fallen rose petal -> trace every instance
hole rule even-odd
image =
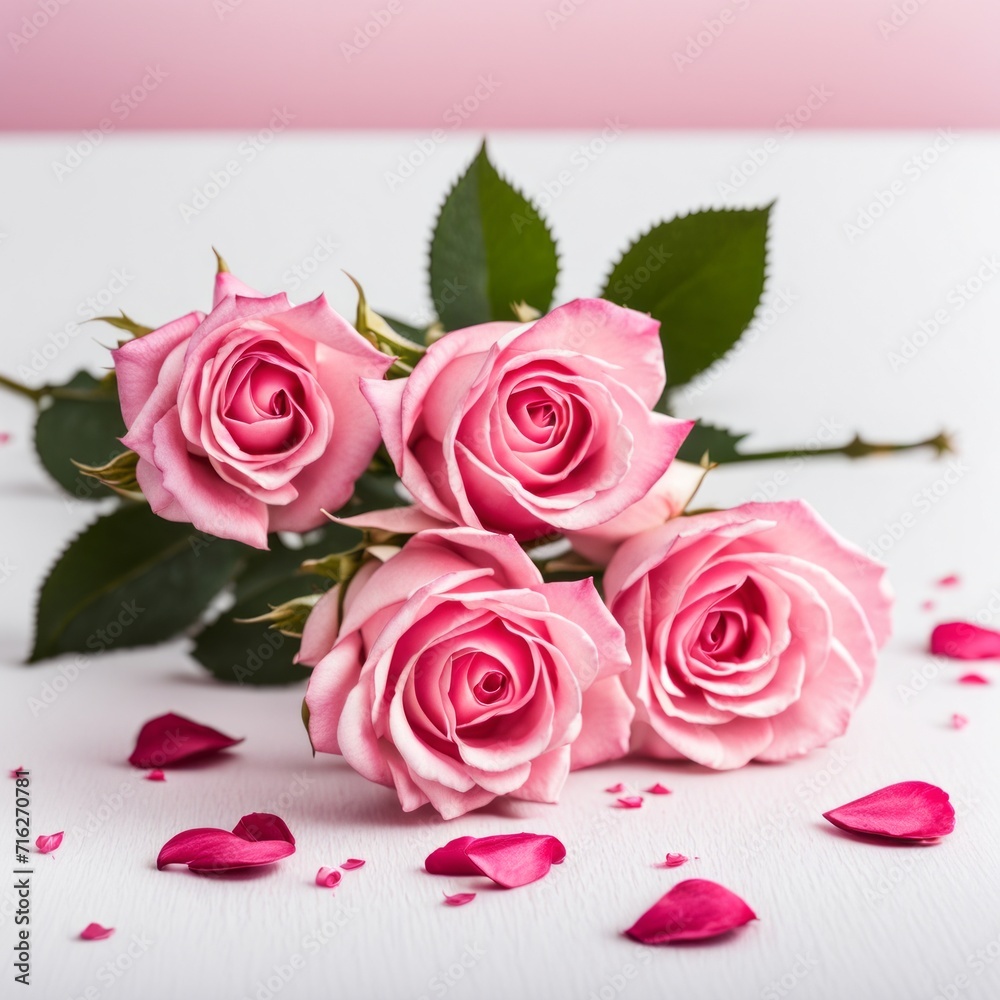
[[[365,860],[356,858],[350,858],[340,865],[341,869],[349,871],[363,867],[366,863]]]
[[[476,838],[469,836],[455,838],[444,846],[433,851],[425,860],[425,869],[428,873],[446,875],[478,875],[483,874],[478,866],[470,860],[466,852],[466,847],[473,843]]]
[[[947,792],[936,786],[922,781],[904,781],[881,789],[823,814],[826,819],[834,825],[849,832],[910,840],[927,840],[936,839],[952,832],[955,825],[955,814]]]
[[[335,869],[328,867],[320,867],[315,878],[316,884],[322,887],[331,888],[335,887],[342,880],[342,873]]]
[[[36,840],[36,847],[39,853],[46,854],[56,850],[62,843],[64,832],[59,832],[51,835],[41,835]]]
[[[645,790],[647,793],[657,795],[663,795],[672,794],[671,790],[659,783],[656,783]]]
[[[139,733],[134,751],[129,758],[131,765],[140,768],[158,768],[212,753],[234,746],[244,740],[230,737],[214,729],[173,713],[168,713],[145,723]]]
[[[93,922],[86,926],[80,934],[80,938],[84,940],[103,940],[109,938],[114,932],[116,928],[106,928],[97,923]]]
[[[938,587],[952,587],[957,585],[961,582],[959,576],[955,574],[950,574],[940,578],[937,582]]]
[[[618,807],[625,809],[633,809],[640,808],[643,803],[643,797],[636,795],[618,798],[617,803]]]
[[[533,882],[545,876],[553,864],[560,864],[567,854],[564,845],[554,836],[528,833],[479,837],[465,847],[466,855],[481,873],[505,888],[513,888]]]
[[[965,716],[959,713],[954,713],[951,718],[952,727],[957,730],[961,730],[967,726],[970,720]]]
[[[932,632],[930,646],[932,653],[965,660],[994,658],[1000,656],[1000,632],[967,622],[950,622],[937,625]]]
[[[464,892],[451,895],[444,894],[444,901],[447,906],[461,906],[469,903],[476,898],[477,893],[471,892]]]
[[[991,683],[988,678],[979,673],[973,672],[964,674],[958,678],[959,683],[975,685],[987,685]]]
[[[678,883],[647,911],[624,933],[638,942],[646,944],[658,944],[709,938],[724,934],[758,918],[745,901],[723,886],[706,879],[690,879]]]
[[[164,771],[160,769],[152,769],[144,776],[145,780],[154,781],[159,781],[161,782],[166,780]]]
[[[605,792],[617,795],[624,791],[626,786],[620,782],[605,789]]]
[[[667,853],[663,865],[666,868],[673,868],[678,867],[686,863],[689,859],[688,857],[680,853]]]
[[[928,599],[921,602],[920,609],[924,611],[929,611],[933,610],[936,605],[933,600]]]
[[[237,825],[232,831],[236,836],[248,841],[284,841],[290,844],[295,845],[295,839],[284,821],[278,816],[268,813],[252,813],[242,817]]]

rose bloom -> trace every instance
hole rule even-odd
[[[632,665],[623,682],[636,707],[631,746],[634,752],[665,759],[686,757],[715,769],[737,768],[751,760],[779,761],[801,755],[842,734],[873,678],[877,650],[889,636],[891,597],[884,579],[884,567],[835,534],[806,503],[748,503],[734,509],[677,518],[624,542],[610,562],[604,580],[607,604],[625,629]]]
[[[310,739],[316,751],[340,754],[364,777],[395,789],[404,810],[411,811],[428,802],[445,818],[453,818],[503,795],[541,802],[556,802],[570,770],[625,755],[633,710],[617,675],[628,667],[622,631],[605,607],[590,579],[572,583],[544,583],[536,566],[512,537],[466,527],[419,532],[384,563],[366,563],[346,590],[342,622],[338,621],[338,591],[328,592],[313,609],[306,623],[299,660],[315,665],[306,696]]]
[[[127,344],[113,352],[122,412],[128,432],[122,443],[138,454],[137,480],[153,511],[167,520],[189,522],[204,532],[266,549],[268,531],[307,531],[325,522],[322,508],[337,509],[351,496],[354,483],[377,450],[380,431],[358,385],[361,377],[380,378],[393,361],[370,346],[350,324],[330,309],[324,297],[294,308],[283,293],[265,298],[225,272],[217,275],[213,311],[207,316],[195,311]]]
[[[408,379],[389,382],[365,381],[363,390],[377,414],[383,437],[400,478],[423,510],[445,522],[508,532],[523,541],[544,535],[551,530],[579,530],[606,522],[645,496],[667,469],[692,424],[653,412],[666,380],[658,323],[648,316],[604,301],[582,299],[570,303],[529,324],[490,323],[451,332],[432,345]]]

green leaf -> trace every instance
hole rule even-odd
[[[332,524],[319,530],[318,538],[297,549],[287,547],[276,534],[269,536],[270,551],[253,552],[235,580],[235,604],[196,636],[193,656],[217,679],[224,682],[259,686],[292,684],[307,679],[310,669],[292,663],[300,641],[270,628],[266,622],[248,623],[234,620],[255,617],[278,605],[311,592],[315,593],[326,589],[330,581],[315,576],[297,575],[298,568],[304,560],[321,557],[332,551],[351,547],[361,539],[361,533],[345,526]]]
[[[29,663],[67,652],[87,653],[155,644],[174,637],[197,622],[205,608],[231,578],[247,549],[243,545],[198,533],[191,525],[162,520],[144,504],[128,504],[94,522],[66,548],[42,586],[37,607],[35,640]]]
[[[759,209],[710,210],[691,214],[658,224],[631,245],[611,271],[601,295],[606,299],[652,315],[660,323],[670,389],[683,385],[733,347],[753,317],[764,288],[769,205]]]
[[[399,319],[381,314],[383,318],[394,331],[409,340],[420,345],[425,345],[425,330],[420,328],[415,327]]]
[[[534,205],[498,174],[487,155],[485,142],[466,173],[456,182],[442,206],[433,235],[430,254],[430,292],[438,315],[446,331],[493,320],[512,320],[512,304],[524,301],[544,314],[551,304],[558,271],[557,249],[547,225]]]
[[[703,423],[699,421],[691,430],[678,452],[677,457],[681,460],[697,464],[707,452],[710,462],[721,464],[738,460],[740,455],[737,449],[740,442],[747,437],[747,433],[734,433],[726,429]]]
[[[123,450],[118,439],[126,433],[114,381],[96,379],[86,371],[80,371],[64,386],[53,388],[53,394],[39,414],[35,428],[35,448],[44,468],[64,489],[79,499],[100,499],[114,494],[108,488],[84,474],[74,465],[74,461],[96,467],[103,466]]]

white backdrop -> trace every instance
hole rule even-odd
[[[685,397],[684,412],[754,433],[748,447],[838,443],[859,429],[872,439],[913,439],[951,428],[961,449],[955,460],[912,454],[852,464],[846,460],[784,461],[715,471],[698,501],[730,505],[757,494],[807,497],[840,532],[883,553],[898,595],[895,629],[873,690],[846,738],[798,763],[715,774],[693,766],[619,763],[572,776],[560,806],[504,805],[446,824],[425,813],[403,816],[390,791],[368,784],[333,757],[312,760],[299,718],[300,690],[246,690],[211,683],[185,655],[186,643],[84,660],[71,679],[73,658],[25,669],[35,590],[60,547],[95,511],[60,495],[32,458],[28,404],[0,396],[2,533],[0,765],[31,767],[34,834],[68,831],[55,857],[35,857],[33,973],[37,997],[248,998],[615,998],[995,998],[1000,992],[1000,853],[997,849],[1000,669],[985,663],[994,687],[959,686],[960,666],[924,653],[934,621],[1000,612],[996,382],[1000,363],[998,137],[981,134],[641,134],[627,128],[620,134],[496,135],[491,150],[503,172],[543,198],[563,250],[559,300],[597,292],[611,257],[652,220],[701,206],[761,204],[775,197],[768,302],[749,349]],[[111,329],[76,326],[95,302],[154,324],[210,302],[214,244],[249,284],[303,301],[323,291],[349,316],[354,300],[342,267],[360,278],[374,307],[416,320],[427,310],[424,270],[431,219],[444,191],[475,151],[476,136],[346,135],[110,136],[78,161],[67,150],[81,135],[0,139],[0,273],[3,277],[4,372],[39,366],[41,380],[106,365]],[[420,870],[427,851],[455,836],[525,829],[556,834],[568,845],[568,861],[540,883],[510,892],[486,890],[460,910],[441,906],[441,895],[472,880],[431,878]],[[222,880],[154,869],[160,844],[185,827],[233,824],[245,811],[277,810],[298,836],[298,853],[271,872]],[[959,807],[956,833],[932,848],[860,843],[824,823],[820,812],[888,783],[913,777],[942,784]],[[716,879],[745,897],[761,919],[725,942],[644,950],[619,934],[672,884],[689,875]],[[227,757],[151,784],[125,762],[141,722],[171,709],[248,739]],[[603,788],[620,780],[637,790],[659,779],[675,791],[634,811],[615,810]],[[311,885],[315,870],[353,855],[369,860],[331,893]],[[0,941],[9,956],[14,933],[11,889],[0,891]],[[118,929],[105,943],[75,940],[91,919]],[[652,866],[669,850],[699,858],[670,872]],[[11,840],[13,806],[2,809],[3,841]],[[961,585],[943,590],[934,581],[955,571]],[[949,726],[953,711],[972,720],[961,733]],[[2,996],[13,973],[4,960]]]

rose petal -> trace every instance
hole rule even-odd
[[[959,576],[955,574],[951,574],[940,578],[937,582],[938,587],[950,587],[958,585],[960,582]]]
[[[290,844],[295,845],[295,839],[284,821],[278,816],[268,813],[252,813],[242,817],[237,825],[232,831],[236,836],[248,841],[284,841]]]
[[[466,847],[467,858],[485,875],[501,886],[511,888],[534,882],[547,874],[552,864],[559,864],[564,860],[566,852],[563,844],[553,836],[527,833],[478,838]]]
[[[328,867],[320,867],[314,880],[318,886],[329,888],[335,887],[342,880],[342,873],[335,869]]]
[[[1000,632],[966,622],[950,622],[935,626],[931,636],[931,653],[959,659],[982,659],[1000,657]]]
[[[443,847],[435,850],[425,859],[425,869],[428,873],[446,875],[477,875],[482,874],[481,869],[469,859],[465,849],[477,839],[468,835],[454,839]]]
[[[17,779],[20,775],[25,770],[23,765],[11,770],[9,773],[9,777],[13,779]]]
[[[152,769],[145,776],[145,780],[154,781],[159,781],[161,782],[166,780],[164,771],[160,769]]]
[[[969,724],[969,719],[965,716],[959,713],[954,713],[951,718],[952,727],[957,730],[960,730]]]
[[[362,867],[366,864],[365,860],[356,858],[350,858],[339,866],[340,868],[348,871],[357,869]]]
[[[624,933],[640,943],[656,944],[711,938],[728,932],[758,918],[745,901],[721,885],[706,879],[690,879],[678,883],[647,911]]]
[[[605,789],[605,792],[617,795],[624,791],[626,786],[622,783],[618,783]]]
[[[672,794],[670,789],[657,782],[645,790],[648,793],[658,795],[663,795]]]
[[[625,809],[634,809],[639,808],[643,805],[643,800],[642,796],[634,795],[618,798],[617,802],[618,807]]]
[[[36,840],[36,847],[39,853],[47,854],[57,849],[62,843],[64,833],[63,831],[50,835],[41,835]]]
[[[923,601],[920,605],[920,609],[924,611],[929,611],[933,610],[935,606],[935,601],[928,599]]]
[[[686,863],[689,859],[688,857],[680,853],[667,853],[663,865],[666,868],[673,868],[678,867]]]
[[[114,932],[115,928],[106,928],[97,923],[93,922],[86,926],[80,934],[80,938],[84,940],[103,940],[109,938]]]
[[[823,814],[826,819],[836,826],[849,832],[910,840],[923,840],[936,839],[952,832],[955,825],[955,813],[947,793],[937,786],[921,781],[906,781],[885,787]]]
[[[973,672],[969,672],[958,678],[959,683],[977,685],[987,685],[991,683],[988,678],[979,673]]]
[[[137,768],[161,767],[231,747],[243,741],[174,713],[168,713],[144,723],[137,738],[136,746],[128,761]]]
[[[461,906],[469,903],[476,898],[477,893],[471,892],[464,892],[451,895],[444,894],[444,901],[447,906]]]

